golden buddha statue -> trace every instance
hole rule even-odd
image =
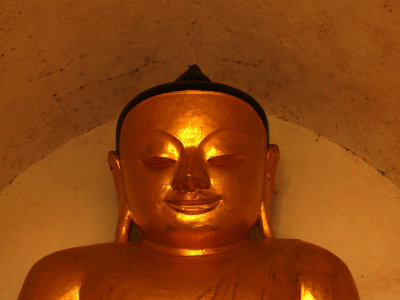
[[[271,229],[269,212],[279,154],[278,146],[269,144],[268,120],[259,104],[247,94],[228,86],[211,82],[194,64],[177,81],[159,86],[140,94],[129,103],[120,115],[117,130],[117,150],[109,154],[108,160],[115,181],[120,207],[115,242],[63,250],[45,257],[33,266],[24,283],[18,299],[268,299],[336,300],[359,299],[356,287],[348,268],[338,257],[318,246],[298,240],[275,238]],[[261,234],[257,239],[257,229]]]

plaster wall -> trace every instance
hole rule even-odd
[[[302,1],[230,0],[211,1],[163,0],[123,0],[119,1],[97,0],[40,0],[1,0],[0,5],[0,188],[4,187],[29,166],[65,143],[95,127],[117,117],[123,105],[143,89],[174,79],[185,70],[188,64],[197,63],[211,79],[235,86],[248,92],[261,101],[268,112],[297,123],[314,131],[355,152],[396,184],[400,183],[400,2],[395,0],[370,1],[348,0],[306,0]]]
[[[363,300],[396,300],[400,292],[400,212],[400,190],[363,160],[327,139],[293,123],[270,117],[271,129],[271,142],[280,145],[281,161],[278,168],[276,193],[272,210],[273,226],[278,237],[299,238],[325,247],[343,259],[351,270]],[[108,151],[114,149],[114,137],[115,121],[111,121],[73,140],[59,148],[32,166],[3,190],[0,195],[0,299],[15,299],[26,275],[32,264],[46,254],[65,248],[112,241],[117,218],[117,201],[112,179],[106,160]]]

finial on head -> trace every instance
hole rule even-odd
[[[177,78],[175,81],[211,81],[201,70],[199,66],[195,64],[188,66],[188,70]]]

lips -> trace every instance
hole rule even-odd
[[[213,197],[208,197],[206,198],[202,197],[190,199],[191,198],[183,198],[166,200],[165,202],[169,207],[177,212],[190,215],[204,214],[212,210],[218,206],[222,201],[221,196],[215,196]]]

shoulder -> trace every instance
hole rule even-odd
[[[257,256],[269,257],[273,256],[273,265],[286,263],[297,269],[307,268],[308,269],[316,269],[317,265],[319,269],[328,271],[334,269],[342,269],[349,270],[345,264],[341,259],[331,252],[319,246],[296,239],[274,239],[272,240],[259,243],[256,247]]]
[[[41,299],[39,300],[64,298],[69,299],[76,299],[79,292],[81,282],[86,278],[87,274],[100,264],[103,265],[116,257],[123,258],[126,251],[125,246],[117,243],[108,243],[104,244],[100,244],[63,250],[46,256],[41,259],[32,266],[25,280],[18,299]],[[119,252],[123,255],[114,255]]]
[[[351,273],[345,263],[337,256],[328,250],[314,244],[306,242],[299,240],[287,240],[290,241],[285,247],[282,252],[279,260],[286,261],[290,261],[291,264],[294,264],[299,271],[303,271],[323,273],[328,273],[337,272],[349,274]]]
[[[270,249],[274,249],[273,260],[270,265],[270,274],[272,281],[279,283],[281,280],[285,282],[292,282],[296,289],[302,293],[309,291],[313,295],[315,299],[359,299],[357,289],[349,269],[341,259],[331,252],[319,246],[299,240],[281,239],[277,239],[266,243],[260,248],[264,248],[264,255],[266,256]]]
[[[275,271],[290,270],[297,279],[300,286],[301,293],[310,293],[316,299],[359,299],[358,293],[352,276],[349,269],[343,261],[337,256],[331,252],[319,246],[299,240],[289,240],[282,252],[277,258],[276,263],[274,267]]]

